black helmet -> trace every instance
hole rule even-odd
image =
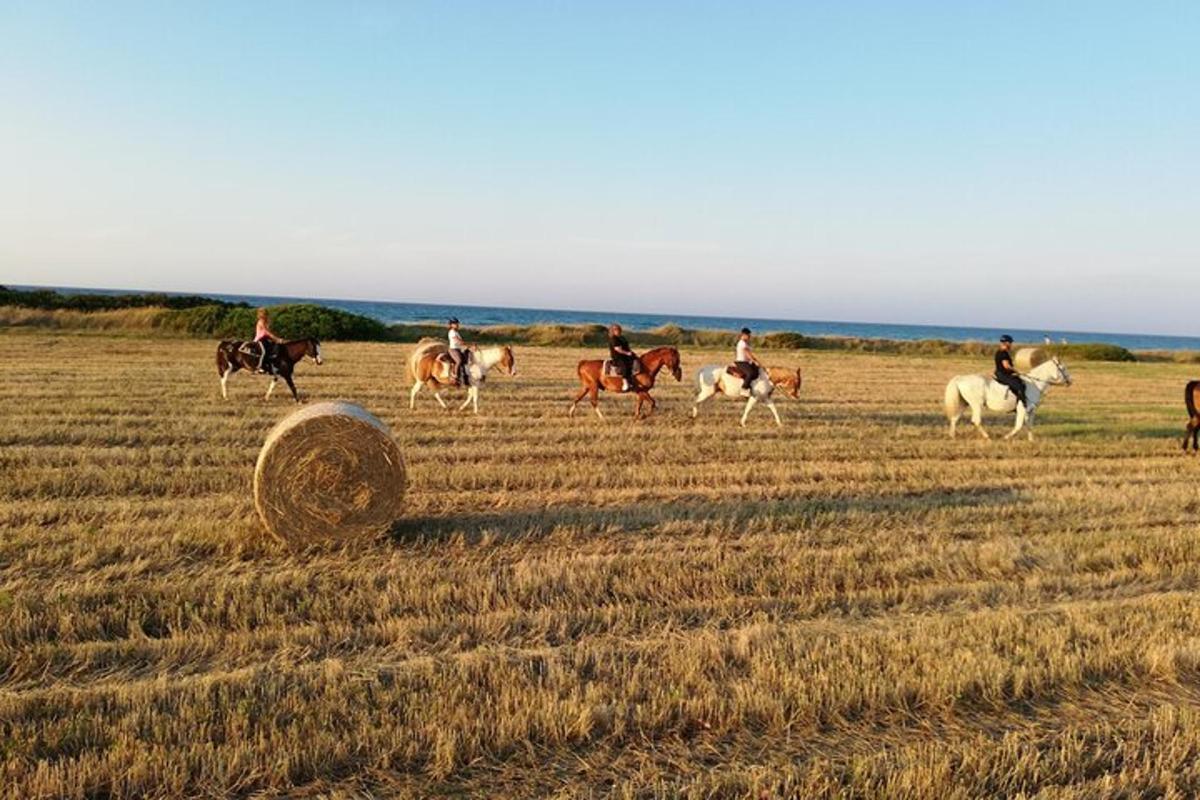
[[[1013,343],[1013,336],[1006,334],[1000,336],[999,342],[1003,343]]]
[[[451,317],[448,321],[447,325],[448,324],[460,324],[459,320],[455,317]]]
[[[742,334],[747,335],[751,335],[751,330],[747,327],[743,327],[740,332]]]

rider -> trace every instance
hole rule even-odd
[[[744,380],[741,391],[742,396],[750,396],[752,384],[759,377],[759,371],[762,365],[753,352],[750,346],[751,330],[747,327],[743,327],[740,332],[735,351],[735,367]]]
[[[454,382],[456,386],[469,383],[469,376],[467,375],[468,347],[459,331],[460,321],[455,317],[451,317],[448,321],[448,352],[454,363]]]
[[[620,324],[612,323],[609,329],[609,341],[610,357],[612,361],[621,371],[623,382],[622,391],[628,391],[634,382],[633,367],[637,356],[632,350],[628,341],[622,334],[622,328]]]
[[[1000,336],[1000,346],[994,355],[995,367],[994,377],[996,381],[1008,387],[1017,399],[1019,403],[1027,409],[1026,388],[1025,383],[1013,366],[1011,353],[1013,338],[1007,334]]]
[[[256,313],[255,343],[259,343],[260,353],[258,372],[265,372],[267,363],[274,360],[275,344],[283,340],[271,330],[269,324],[269,311],[264,307],[259,307]]]

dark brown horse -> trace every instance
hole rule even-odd
[[[635,420],[643,417],[642,411],[644,403],[649,402],[650,410],[646,415],[653,412],[656,403],[649,393],[654,386],[659,370],[667,368],[677,381],[681,381],[682,375],[679,351],[674,347],[661,347],[648,351],[639,357],[643,369],[635,373],[629,391],[636,393]],[[603,374],[603,360],[581,360],[577,368],[581,389],[570,406],[569,415],[573,415],[577,405],[588,394],[598,417],[604,418],[598,403],[600,390],[621,393],[623,380],[621,376],[608,376]]]
[[[273,376],[263,399],[268,400],[279,378],[283,377],[292,393],[295,401],[300,402],[292,377],[295,365],[306,357],[310,358],[318,365],[323,363],[319,340],[310,337],[276,344],[270,357],[260,360],[261,343],[236,341],[222,341],[217,348],[216,363],[221,382],[222,398],[227,398],[227,380],[230,375],[242,369]]]
[[[1184,453],[1188,451],[1189,438],[1194,452],[1200,452],[1200,444],[1198,440],[1200,436],[1200,412],[1198,408],[1200,404],[1200,380],[1193,380],[1188,382],[1185,388],[1185,404],[1189,417],[1182,443]]]

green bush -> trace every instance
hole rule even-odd
[[[382,341],[390,338],[387,326],[370,318],[342,311],[309,304],[292,304],[271,307],[271,328],[285,340],[312,337],[322,340],[357,340]],[[201,307],[166,312],[159,322],[161,328],[187,334],[225,339],[248,339],[253,337],[256,321],[256,310],[249,307],[221,306],[210,305]]]
[[[112,295],[102,294],[64,294],[50,290],[18,290],[0,286],[0,306],[13,306],[46,310],[58,310],[95,311],[133,308],[156,307],[172,309],[187,309],[211,305],[248,308],[245,303],[236,304],[200,296],[180,296],[155,293]]]

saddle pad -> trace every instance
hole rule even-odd
[[[602,367],[602,374],[607,377],[623,377],[622,371],[613,363],[612,359],[604,359]],[[644,370],[640,359],[635,359],[633,363],[631,372],[635,375],[639,374]]]

